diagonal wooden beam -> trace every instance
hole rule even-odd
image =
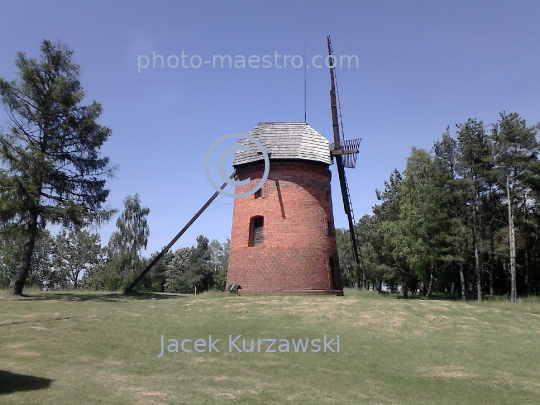
[[[162,257],[169,251],[176,242],[189,228],[200,216],[217,197],[221,193],[217,190],[213,195],[201,208],[194,216],[171,241],[151,262],[139,275],[125,290],[124,293],[131,293],[133,289],[143,278]],[[230,183],[226,182],[219,188],[222,190]],[[232,172],[234,173],[230,177],[231,179],[235,177],[236,172]]]

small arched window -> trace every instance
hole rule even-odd
[[[248,246],[252,247],[255,246],[262,246],[264,238],[264,217],[260,216],[257,216],[250,219],[250,230],[249,241]]]

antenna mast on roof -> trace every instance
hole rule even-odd
[[[307,123],[307,77],[306,62],[307,58],[306,53],[306,44],[305,42],[304,57],[304,122]]]

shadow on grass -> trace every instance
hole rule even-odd
[[[133,300],[159,300],[184,298],[188,297],[186,295],[159,293],[155,293],[145,292],[125,294],[121,292],[86,293],[74,292],[44,292],[30,295],[21,295],[23,300],[37,301],[62,300],[71,302],[76,301],[115,302],[119,302]]]
[[[46,378],[32,376],[14,373],[2,370],[0,370],[0,395],[5,394],[9,394],[20,391],[24,391],[37,390],[49,388],[53,380]]]
[[[386,291],[382,291],[378,294],[372,290],[362,290],[347,288],[344,291],[345,296],[354,296],[370,298],[391,299],[389,300],[397,299],[395,300],[414,301],[424,301],[426,296],[422,293],[418,293],[414,294],[410,291],[407,298],[406,298],[400,293]],[[433,293],[428,301],[461,301],[461,298],[459,294],[439,293]]]
[[[462,300],[460,296],[456,294],[435,293],[431,295],[429,301],[453,301],[451,302],[459,301],[461,302]],[[400,294],[393,294],[392,298],[404,300],[425,300],[425,295],[420,293],[413,294],[409,294],[407,298]]]

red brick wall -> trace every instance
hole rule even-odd
[[[272,293],[301,292],[329,292],[333,289],[330,277],[329,258],[333,258],[335,263],[334,289],[342,290],[335,237],[330,185],[331,171],[326,167],[307,162],[271,162],[269,177],[262,189],[262,198],[256,199],[254,195],[234,200],[233,219],[227,285],[238,284],[242,287],[241,292]],[[237,169],[238,179],[242,180],[251,177],[250,185],[235,188],[237,194],[245,192],[255,187],[261,179],[264,167],[262,163],[258,163]],[[264,241],[262,246],[248,246],[250,231],[250,219],[256,216],[264,216]],[[328,222],[331,222],[331,231],[328,230]]]

